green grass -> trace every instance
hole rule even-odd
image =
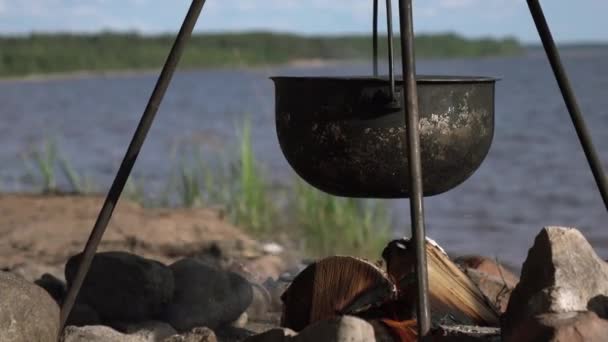
[[[131,174],[128,179],[123,190],[122,197],[145,206],[151,204],[146,196],[145,185],[142,181],[137,179]]]
[[[183,163],[180,168],[179,184],[177,188],[179,193],[180,202],[182,206],[187,207],[198,207],[202,205],[203,201],[200,181],[199,180],[199,172],[195,169],[184,163]]]
[[[254,154],[252,145],[251,134],[251,129],[249,121],[246,121],[242,128],[239,154],[240,158],[238,162],[238,185],[231,202],[234,212],[235,224],[247,226],[256,233],[269,233],[276,213],[276,209],[270,196],[266,182],[261,175],[260,168]]]
[[[173,205],[184,207],[221,206],[235,224],[260,239],[273,239],[280,233],[287,233],[309,256],[318,257],[336,254],[346,254],[377,258],[390,237],[391,225],[389,211],[385,203],[380,201],[337,197],[326,194],[297,179],[280,191],[270,184],[264,176],[264,171],[254,153],[250,123],[246,119],[239,129],[240,142],[233,150],[234,159],[226,161],[226,155],[205,156],[198,150],[192,158],[182,158],[172,172],[162,193],[154,196],[146,192],[146,182],[129,177],[122,196],[146,206],[169,206],[174,198]],[[90,193],[94,187],[82,181],[82,177],[71,166],[69,162],[58,153],[55,144],[48,140],[41,150],[34,150],[27,165],[36,165],[36,178],[42,185],[42,192],[57,192],[56,169],[60,170],[74,193]]]
[[[342,198],[329,195],[314,188],[303,181],[297,180],[295,184],[295,191],[294,195],[298,230],[302,233],[305,243],[305,249],[315,256],[325,256],[335,254],[345,254],[372,257],[378,257],[390,237],[390,221],[387,207],[378,201],[350,198]]]
[[[59,191],[58,184],[58,178],[66,179],[69,191],[77,193],[95,192],[95,187],[91,179],[85,176],[81,176],[71,165],[67,159],[58,152],[55,141],[47,138],[41,146],[32,148],[29,155],[23,157],[27,173],[27,177],[35,183],[39,185],[40,191],[44,193],[51,193]]]
[[[57,162],[57,151],[55,143],[49,140],[48,139],[41,150],[35,149],[32,153],[33,160],[35,164],[38,174],[41,178],[42,192],[52,192],[57,190],[57,185],[55,169]]]

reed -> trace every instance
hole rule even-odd
[[[203,156],[200,150],[194,153],[194,157],[186,158],[189,162],[182,160],[178,165],[178,170],[172,173],[179,174],[177,187],[179,205],[187,207],[195,207],[205,205],[222,206],[235,224],[255,234],[267,234],[272,231],[277,217],[271,188],[262,175],[261,166],[254,153],[251,135],[251,127],[248,120],[244,120],[239,130],[239,144],[229,154],[237,157],[227,162],[224,155]]]
[[[236,189],[233,194],[231,204],[234,209],[235,220],[236,224],[243,225],[258,233],[268,233],[272,227],[276,212],[273,200],[270,194],[266,181],[261,175],[260,166],[254,154],[251,136],[251,126],[247,119],[242,126],[239,154],[240,158],[237,164],[237,168],[238,176],[234,178],[238,180]]]
[[[147,199],[146,195],[145,186],[144,182],[136,178],[131,174],[127,179],[125,186],[123,190],[123,196],[131,201],[138,203],[143,206],[151,205],[151,202]]]
[[[42,186],[42,192],[53,192],[57,190],[57,185],[55,169],[57,162],[57,151],[56,144],[52,141],[47,139],[44,144],[42,150],[35,149],[32,153],[33,160],[38,172],[38,174],[41,178]]]
[[[324,256],[336,254],[348,254],[360,256],[377,256],[390,237],[390,215],[385,203],[379,201],[336,197],[323,193],[298,178],[280,190],[264,177],[263,167],[254,153],[250,121],[245,119],[240,127],[238,145],[219,155],[205,155],[199,150],[176,163],[161,194],[151,195],[144,180],[129,178],[124,190],[124,196],[145,206],[179,206],[184,207],[221,206],[235,224],[258,238],[273,238],[278,233],[286,233],[298,241],[307,254],[314,256]],[[42,185],[42,192],[57,192],[57,167],[66,179],[71,191],[79,193],[91,193],[96,188],[73,168],[68,160],[59,154],[54,143],[48,140],[41,150],[35,150],[26,165],[36,165],[36,178]],[[234,156],[233,160],[228,159],[230,155]]]
[[[73,193],[82,194],[95,192],[96,188],[95,184],[91,178],[76,171],[69,160],[59,152],[54,139],[46,138],[41,147],[33,147],[28,155],[23,156],[27,177],[44,193],[52,193],[69,191]],[[63,187],[60,183],[66,183]]]
[[[201,187],[199,179],[199,172],[194,168],[182,162],[180,169],[180,182],[178,187],[179,197],[181,201],[182,206],[189,207],[198,207],[202,205],[203,201]]]
[[[388,209],[383,203],[375,200],[336,197],[322,192],[299,180],[295,181],[295,213],[298,229],[304,240],[306,250],[311,254],[319,257],[340,254],[356,255],[366,257],[377,257],[390,237],[390,217]]]

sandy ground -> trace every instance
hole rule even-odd
[[[0,268],[17,272],[32,280],[47,272],[63,278],[63,266],[69,256],[81,252],[89,235],[103,202],[103,197],[71,195],[54,195],[0,194]],[[219,247],[223,257],[244,261],[263,258],[264,252],[261,244],[251,238],[228,222],[219,210],[207,209],[157,209],[143,208],[139,205],[122,199],[118,204],[98,251],[116,250],[127,251],[146,257],[169,263],[184,256],[198,255],[210,249]]]

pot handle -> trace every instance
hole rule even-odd
[[[400,107],[400,99],[397,95],[395,86],[394,63],[393,33],[392,22],[392,7],[391,0],[386,0],[386,4],[388,43],[388,62],[390,90],[390,101],[392,107]],[[374,77],[378,77],[378,0],[373,0],[373,65]]]

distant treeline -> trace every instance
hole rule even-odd
[[[0,76],[19,76],[33,74],[85,71],[135,70],[157,68],[161,66],[173,42],[174,35],[143,36],[135,33],[100,33],[96,34],[37,34],[15,37],[0,37]],[[181,67],[194,68],[283,64],[294,60],[311,59],[344,60],[353,59],[371,59],[371,36],[319,36],[315,37],[262,32],[240,33],[197,34],[193,36],[181,62]],[[455,34],[417,35],[415,44],[418,57],[429,58],[462,57],[478,57],[496,55],[517,54],[524,48],[514,39],[466,39]],[[386,38],[380,37],[380,55],[386,56]],[[395,48],[396,55],[400,52],[398,43]]]

